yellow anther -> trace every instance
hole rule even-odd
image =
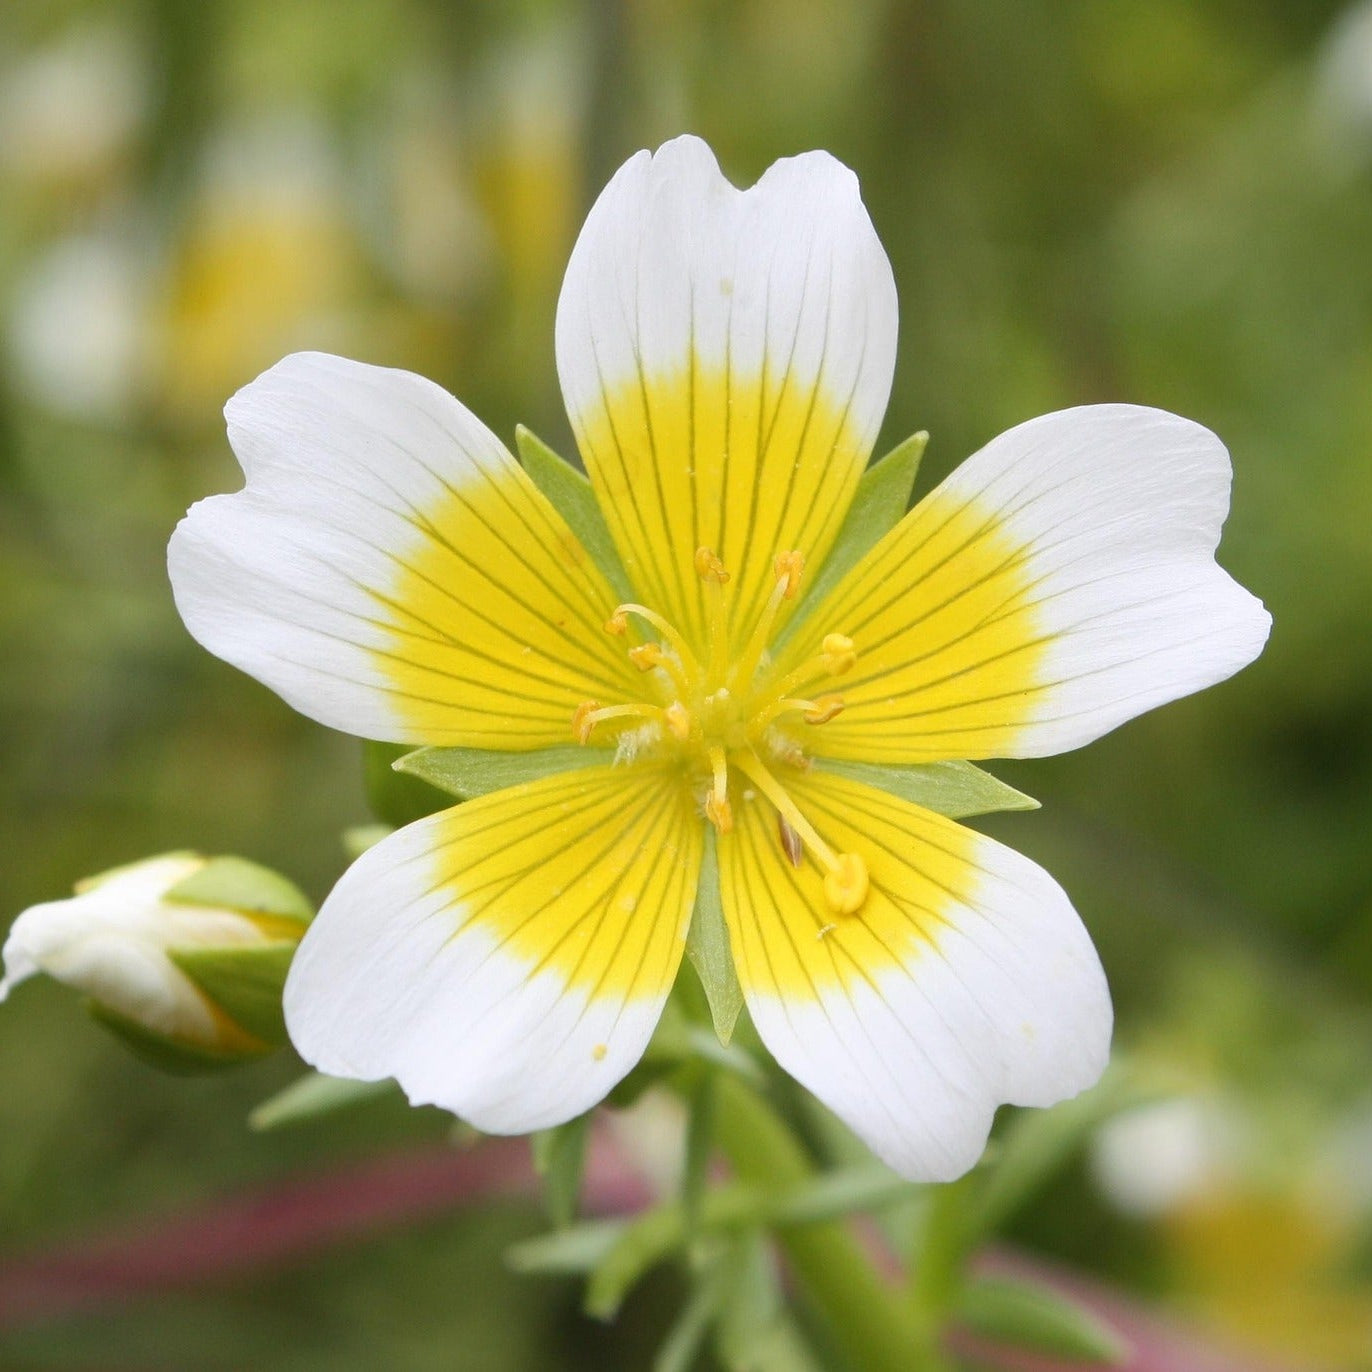
[[[869,879],[867,867],[863,859],[856,853],[846,852],[836,855],[836,863],[825,875],[823,885],[825,899],[830,908],[838,915],[851,915],[858,911],[865,902],[869,889]]]
[[[627,602],[617,606],[611,618],[606,624],[607,633],[622,634],[627,627],[627,616],[633,614],[648,623],[675,654],[683,670],[691,676],[699,675],[699,667],[693,654],[678,630],[660,614],[638,603]]]
[[[709,548],[701,547],[696,550],[694,557],[695,570],[702,580],[713,581],[721,585],[730,581],[730,574],[719,557]]]
[[[857,658],[856,646],[853,640],[847,636],[839,633],[830,633],[825,636],[822,642],[822,660],[826,669],[833,675],[841,675],[849,671],[855,665]]]
[[[805,702],[806,707],[802,712],[803,720],[812,725],[820,725],[833,719],[844,709],[845,703],[842,696],[832,694],[819,697],[812,702]]]
[[[596,720],[592,717],[600,707],[599,702],[592,700],[582,701],[575,709],[572,718],[572,733],[577,742],[584,746],[588,741]]]
[[[604,631],[613,636],[623,636],[627,630],[627,614],[625,608],[622,606],[617,608],[604,624]]]
[[[653,643],[646,643],[630,649],[627,654],[631,662],[639,671],[644,672],[651,670],[661,664],[663,655],[660,645]]]
[[[712,790],[707,796],[704,809],[706,817],[714,826],[719,834],[727,834],[733,829],[732,805],[726,797],[721,799]]]
[[[798,588],[804,568],[804,557],[797,549],[779,553],[774,562],[774,571],[779,583],[783,583],[782,596],[786,599],[793,598]]]
[[[692,723],[691,715],[688,709],[679,701],[674,701],[662,710],[662,716],[673,735],[680,741],[685,742],[690,738]]]

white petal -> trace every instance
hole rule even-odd
[[[338,883],[304,938],[286,984],[285,1007],[289,1034],[303,1057],[328,1074],[365,1079],[396,1077],[414,1104],[437,1103],[490,1133],[523,1133],[571,1118],[600,1100],[639,1059],[655,1027],[681,957],[700,858],[700,823],[678,778],[657,770],[623,767],[561,774],[483,797],[412,824],[368,850]]]
[[[628,571],[641,597],[699,642],[707,615],[690,559],[701,545],[717,551],[731,572],[735,635],[745,635],[771,584],[773,557],[792,547],[815,561],[829,548],[878,433],[889,392],[895,357],[897,310],[891,269],[862,204],[854,174],[823,152],[777,161],[750,190],[737,191],[721,174],[711,151],[698,138],[684,137],[627,161],[598,199],[572,253],[558,307],[555,345],[563,393],[586,465]]]
[[[1061,888],[1036,864],[981,835],[887,794],[842,779],[816,774],[788,782],[790,794],[829,844],[864,857],[872,886],[863,908],[851,916],[832,913],[822,895],[823,872],[809,853],[798,869],[785,856],[770,807],[744,806],[734,833],[719,842],[721,888],[740,977],[756,1029],[781,1065],[838,1114],[892,1167],[914,1180],[952,1180],[977,1162],[999,1103],[1046,1106],[1076,1094],[1097,1081],[1107,1062],[1112,1016],[1105,978],[1089,938]]]
[[[415,375],[316,354],[289,356],[236,395],[226,408],[231,442],[247,476],[246,490],[197,503],[171,539],[169,564],[177,605],[190,631],[205,647],[277,690],[290,704],[323,723],[367,737],[438,744],[524,748],[569,741],[571,712],[587,698],[620,699],[634,675],[602,630],[615,598],[564,523],[490,431],[443,389]]]
[[[1080,746],[1147,709],[1221,681],[1257,657],[1271,621],[1262,605],[1215,564],[1214,555],[1229,504],[1231,468],[1224,446],[1205,428],[1166,412],[1127,405],[1100,405],[1049,414],[1011,429],[970,458],[912,511],[840,584],[788,648],[786,663],[815,651],[822,632],[840,630],[858,641],[859,665],[840,685],[848,708],[833,723],[812,731],[815,752],[892,761],[1045,755]]]

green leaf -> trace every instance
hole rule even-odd
[[[1113,1367],[1123,1365],[1131,1354],[1128,1344],[1104,1320],[1063,1295],[1038,1284],[1003,1278],[986,1278],[972,1283],[962,1291],[954,1316],[965,1329],[982,1338],[1028,1352]]]
[[[143,1026],[92,1000],[84,1002],[88,1013],[104,1027],[114,1033],[135,1056],[150,1066],[175,1075],[192,1075],[221,1070],[260,1057],[273,1050],[269,1045],[263,1044],[261,1052],[220,1052],[189,1043],[178,1042],[154,1033]]]
[[[568,745],[518,752],[464,748],[426,747],[403,754],[392,764],[396,772],[404,773],[446,793],[444,805],[452,804],[449,795],[469,799],[556,773],[609,764],[613,761],[614,749]]]
[[[283,1046],[287,1038],[282,1009],[282,991],[289,966],[298,945],[295,941],[278,941],[265,944],[223,948],[169,948],[167,958],[184,972],[208,998],[237,1025],[269,1046]]]
[[[608,1320],[614,1317],[628,1292],[653,1266],[666,1257],[684,1241],[684,1221],[681,1206],[667,1206],[651,1211],[632,1222],[620,1233],[589,1277],[584,1304],[585,1311],[594,1318]]]
[[[786,1190],[777,1200],[773,1215],[776,1223],[811,1223],[841,1218],[852,1213],[874,1211],[907,1199],[914,1193],[914,1186],[882,1164],[872,1161],[818,1174],[796,1187]]]
[[[929,439],[928,433],[920,432],[908,438],[880,460],[868,467],[859,481],[850,507],[829,554],[814,576],[803,581],[800,602],[779,636],[776,647],[784,643],[792,631],[839,581],[900,519],[907,509],[918,468]]]
[[[361,1105],[388,1095],[399,1096],[399,1089],[392,1080],[360,1081],[310,1072],[255,1107],[248,1116],[249,1125],[254,1131],[263,1132],[303,1123]]]
[[[706,826],[704,848],[694,907],[687,938],[686,952],[699,978],[707,999],[715,1031],[721,1044],[728,1046],[744,1001],[733,959],[720,894],[718,867],[713,827]]]
[[[364,786],[368,803],[376,817],[386,824],[399,828],[432,813],[452,807],[452,797],[416,775],[407,775],[392,766],[397,760],[413,751],[402,745],[367,740],[363,745]]]
[[[553,450],[527,428],[521,425],[516,427],[516,442],[523,467],[535,484],[560,514],[587,553],[622,601],[633,600],[633,592],[588,478]]]
[[[814,768],[874,787],[953,819],[997,811],[1038,809],[1039,802],[1007,785],[969,762],[957,761],[905,765],[873,764],[816,757],[812,760]]]
[[[582,1222],[557,1231],[513,1244],[506,1250],[505,1261],[512,1270],[522,1274],[560,1276],[584,1276],[595,1270],[605,1260],[628,1226],[628,1222],[616,1218]]]
[[[240,857],[223,856],[208,859],[200,870],[179,882],[167,891],[164,899],[175,903],[227,908],[248,914],[270,916],[306,924],[313,918],[313,907],[296,885],[277,872]]]
[[[571,1224],[575,1216],[580,1196],[590,1116],[588,1112],[558,1126],[541,1131],[532,1136],[531,1143],[535,1168],[544,1181],[545,1200],[552,1222],[562,1229]]]

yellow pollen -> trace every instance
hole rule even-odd
[[[784,599],[791,599],[796,594],[804,568],[804,557],[797,549],[779,553],[774,564],[774,571],[778,581],[784,583],[782,594]]]
[[[660,645],[653,643],[647,643],[631,648],[628,652],[629,659],[639,671],[644,672],[651,670],[660,664],[663,656]]]
[[[806,722],[812,725],[820,725],[833,719],[844,709],[845,703],[842,696],[833,694],[818,697],[814,702],[793,702],[802,707],[802,716]]]
[[[599,1043],[594,1046],[592,1052],[593,1059],[598,1062],[602,1061],[606,1058],[608,1050],[607,1045],[603,1043]]]
[[[674,701],[661,711],[662,716],[673,735],[681,742],[686,742],[691,736],[692,718],[689,710],[679,701]]]
[[[868,870],[863,859],[856,853],[846,852],[837,855],[837,865],[825,874],[823,886],[826,901],[836,914],[849,915],[856,913],[866,900],[869,888]]]
[[[856,646],[853,640],[847,636],[839,633],[829,633],[822,641],[822,660],[827,670],[834,675],[841,675],[849,671],[855,664],[857,659]]]
[[[701,547],[696,550],[694,557],[695,570],[702,580],[713,581],[721,585],[730,581],[730,574],[717,554],[705,547]]]
[[[609,619],[605,620],[604,630],[607,634],[618,637],[623,636],[627,630],[627,615],[624,607],[617,607]]]
[[[660,614],[640,604],[627,602],[617,606],[611,618],[606,624],[606,631],[617,635],[623,631],[618,627],[622,622],[627,628],[627,615],[632,614],[643,620],[658,632],[675,653],[683,669],[692,676],[698,676],[700,672],[695,656],[678,630]]]
[[[573,735],[579,743],[584,745],[588,742],[591,731],[594,725],[594,721],[591,717],[600,707],[598,702],[594,700],[582,701],[575,709],[572,718],[572,729]]]

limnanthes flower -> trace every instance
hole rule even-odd
[[[642,1055],[679,968],[710,830],[729,944],[755,1028],[776,1058],[906,1176],[950,1179],[976,1161],[998,1103],[1049,1105],[1094,1083],[1106,1063],[1112,1012],[1099,960],[1065,894],[1043,870],[992,840],[869,782],[914,763],[1052,754],[1085,743],[1145,709],[1226,678],[1261,651],[1270,618],[1213,560],[1231,481],[1225,448],[1203,427],[1155,410],[1113,404],[1069,410],[1021,424],[977,453],[837,578],[820,579],[875,441],[890,388],[898,327],[894,282],[850,171],[820,152],[778,162],[747,192],[729,185],[703,142],[685,137],[625,163],[594,206],[572,254],[558,308],[555,355],[572,425],[617,560],[591,554],[504,446],[454,398],[419,377],[314,354],[289,357],[232,398],[226,416],[247,489],[197,504],[173,537],[169,563],[180,612],[197,639],[323,723],[377,740],[546,755],[562,768],[412,823],[368,850],[341,879],[304,939],[285,990],[288,1027],[302,1056],[332,1075],[397,1078],[414,1102],[438,1102],[489,1132],[531,1131],[575,1116],[602,1098]]]

